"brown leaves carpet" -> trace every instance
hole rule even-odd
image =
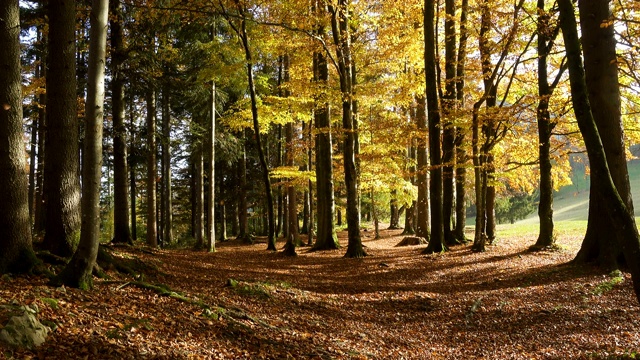
[[[382,231],[382,240],[373,240],[371,232],[363,232],[368,257],[361,259],[343,259],[345,249],[310,253],[307,248],[298,248],[299,256],[292,258],[266,251],[266,244],[245,245],[232,241],[218,244],[216,254],[183,250],[143,250],[139,248],[115,248],[121,257],[138,258],[156,267],[157,271],[142,280],[154,284],[165,284],[186,301],[137,286],[113,272],[111,281],[96,279],[94,291],[47,287],[44,277],[3,277],[0,281],[0,303],[18,302],[37,305],[40,309],[39,318],[58,325],[45,344],[34,351],[2,349],[1,357],[21,359],[419,359],[619,359],[640,357],[640,309],[633,294],[628,273],[618,284],[612,275],[593,268],[566,265],[577,252],[580,238],[559,238],[562,250],[534,253],[526,252],[536,238],[502,238],[485,253],[472,253],[469,245],[457,246],[443,254],[421,255],[424,246],[394,247],[402,238],[400,230]],[[341,243],[346,245],[345,235],[341,233]]]

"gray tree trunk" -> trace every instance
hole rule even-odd
[[[0,3],[0,49],[0,69],[0,105],[0,166],[0,187],[4,191],[3,199],[0,203],[0,224],[3,234],[0,238],[0,274],[11,272],[21,273],[30,271],[36,260],[32,247],[31,232],[31,226],[29,214],[28,191],[22,124],[22,99],[20,61],[20,45],[19,38],[20,34],[19,7],[18,0],[5,0]]]
[[[114,132],[113,142],[114,160],[114,237],[112,242],[133,244],[131,233],[129,217],[129,198],[127,152],[127,130],[125,124],[125,112],[124,87],[125,77],[123,73],[123,66],[126,56],[123,43],[124,37],[122,6],[121,0],[111,0],[111,6],[112,18],[110,22],[111,30],[110,34],[112,51],[111,62],[112,72],[111,88],[112,110],[112,117]]]
[[[85,110],[85,133],[83,158],[82,215],[82,221],[79,245],[71,260],[58,276],[58,280],[65,285],[82,289],[89,289],[93,288],[92,273],[97,257],[100,239],[100,198],[102,167],[102,141],[105,91],[104,87],[106,55],[106,46],[108,15],[108,0],[93,0],[91,8],[91,19],[90,42],[88,66],[87,99]]]
[[[76,2],[68,0],[48,2],[49,34],[46,86],[47,90],[47,125],[46,140],[44,189],[46,206],[44,248],[57,255],[67,257],[72,255],[79,241],[80,229],[80,197],[78,132],[76,78],[76,49],[75,44]]]
[[[157,190],[156,186],[157,170],[156,152],[157,148],[156,137],[156,92],[150,87],[153,85],[147,85],[151,88],[147,92],[146,96],[147,110],[147,117],[146,121],[147,131],[147,176],[146,180],[147,190],[147,205],[146,244],[154,248],[158,246],[157,237]]]

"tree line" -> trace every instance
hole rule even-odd
[[[256,232],[267,237],[267,250],[276,250],[276,238],[285,236],[284,254],[295,255],[303,234],[315,250],[339,248],[336,230],[344,216],[349,237],[345,257],[366,257],[361,237],[361,216],[371,217],[378,231],[379,219],[388,217],[392,229],[401,227],[427,241],[426,253],[447,251],[448,247],[472,241],[472,251],[483,251],[496,237],[496,206],[503,198],[534,195],[538,199],[539,235],[532,251],[554,246],[553,190],[569,182],[571,154],[587,152],[591,181],[588,228],[576,262],[595,262],[608,268],[629,267],[640,295],[639,243],[627,168],[627,147],[637,142],[637,92],[636,5],[602,1],[528,1],[480,0],[410,1],[398,4],[381,1],[318,0],[271,2],[244,0],[57,1],[53,2],[10,0],[0,6],[1,37],[0,114],[0,165],[7,196],[0,204],[0,222],[8,233],[1,241],[0,272],[27,272],[38,264],[34,248],[71,260],[55,280],[72,286],[91,288],[91,275],[101,240],[131,244],[141,235],[148,246],[173,246],[188,239],[195,248],[211,251],[229,235],[251,243]],[[475,206],[474,239],[465,239],[466,208]]]

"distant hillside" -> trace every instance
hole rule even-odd
[[[589,177],[585,175],[585,168],[579,164],[574,167],[574,173],[572,177],[573,184],[562,188],[554,194],[554,220],[557,222],[564,221],[587,220],[588,216],[589,190],[590,186]],[[634,201],[635,213],[636,217],[640,216],[640,160],[633,160],[628,163],[631,186]],[[530,224],[538,222],[537,212],[534,212],[525,219],[517,222],[519,224]]]

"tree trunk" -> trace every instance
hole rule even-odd
[[[112,117],[114,133],[113,139],[114,165],[114,236],[112,242],[133,244],[131,234],[129,216],[129,199],[127,179],[128,175],[127,152],[127,141],[125,121],[124,84],[123,64],[127,56],[123,44],[124,36],[122,6],[121,0],[111,0],[111,6],[112,18],[110,22],[110,38],[112,50],[111,62],[112,72],[111,88],[112,108]]]
[[[49,30],[47,86],[47,121],[44,188],[46,205],[45,230],[43,248],[58,256],[67,257],[72,255],[78,243],[80,230],[80,197],[78,135],[75,44],[76,1],[62,0],[48,3]]]
[[[102,160],[102,140],[105,92],[104,88],[108,13],[108,0],[93,0],[91,10],[90,44],[88,66],[87,100],[85,108],[85,133],[83,157],[82,220],[80,239],[78,247],[71,260],[58,276],[58,280],[65,285],[82,289],[89,289],[93,288],[92,273],[97,257],[100,239],[100,199]]]
[[[585,76],[593,117],[603,145],[611,177],[620,196],[630,214],[634,214],[625,152],[624,133],[621,119],[620,102],[616,56],[616,43],[613,25],[606,25],[614,19],[607,0],[579,1],[580,20],[581,24]],[[623,240],[619,238],[612,242],[611,230],[614,226],[614,220],[602,215],[608,209],[605,203],[612,200],[603,196],[602,191],[593,185],[602,181],[596,177],[602,174],[592,172],[587,231],[580,250],[575,258],[576,262],[595,262],[606,268],[615,269],[624,263],[624,259],[620,245]]]
[[[163,130],[162,155],[163,171],[162,178],[164,191],[163,192],[164,219],[163,220],[163,240],[165,244],[169,244],[173,243],[173,210],[172,193],[171,146],[171,127],[170,104],[170,98],[169,91],[166,86],[163,90],[163,101],[162,124]]]
[[[246,144],[245,146],[246,137],[244,131],[241,134],[243,146],[242,153],[238,162],[238,187],[237,210],[238,224],[239,228],[237,234],[237,239],[239,239],[245,243],[251,243],[253,242],[248,232],[248,206],[247,202],[246,159]]]
[[[466,203],[465,199],[466,193],[466,165],[468,161],[467,151],[464,146],[465,133],[460,127],[456,127],[455,146],[456,154],[455,184],[456,202],[455,206],[456,218],[455,237],[458,242],[468,242],[465,235],[466,215]],[[465,68],[467,53],[466,47],[468,35],[467,28],[467,22],[468,0],[462,0],[460,15],[460,40],[458,49],[456,71],[456,97],[459,107],[464,107],[464,84]]]
[[[18,0],[7,0],[0,3],[0,49],[0,69],[0,105],[0,169],[0,186],[4,192],[3,199],[0,203],[0,226],[4,234],[0,238],[0,274],[29,272],[36,262],[32,247],[30,218],[29,217],[28,190],[22,124],[22,105],[20,61],[20,37],[19,4]]]
[[[425,51],[424,55],[425,67],[426,93],[429,136],[429,157],[431,161],[429,190],[430,194],[430,202],[431,230],[429,244],[423,252],[430,253],[446,251],[446,246],[444,242],[444,231],[442,181],[442,167],[440,129],[441,129],[440,112],[438,102],[435,46],[436,47],[434,32],[435,30],[434,18],[435,14],[435,0],[425,0],[424,7],[424,21]]]
[[[146,121],[147,131],[147,194],[147,206],[146,243],[153,248],[157,247],[157,209],[156,182],[157,172],[156,149],[156,93],[151,87],[147,92],[146,96],[147,110],[147,117]],[[150,87],[153,85],[147,85]]]
[[[317,232],[316,241],[313,247],[314,250],[325,250],[336,249],[340,248],[335,227],[335,208],[333,174],[333,156],[331,123],[329,102],[322,92],[329,79],[327,58],[321,52],[314,52],[313,57],[313,63],[314,81],[321,87],[315,98],[314,118],[316,133],[315,137],[316,155],[316,171],[317,223]],[[324,28],[318,28],[318,36],[324,36]]]
[[[416,97],[416,121],[418,133],[416,153],[417,163],[417,183],[418,191],[417,208],[416,235],[427,240],[430,238],[429,207],[428,181],[427,172],[428,172],[427,137],[426,100],[424,96],[420,95]]]
[[[456,85],[456,61],[455,0],[445,0],[445,9],[446,13],[445,22],[445,88],[442,101],[444,119],[443,128],[442,146],[443,196],[443,227],[445,244],[449,245],[453,245],[458,243],[451,226],[454,213],[454,179],[456,136],[456,128],[452,119],[457,108]]]
[[[207,170],[208,185],[206,190],[207,202],[207,216],[209,220],[207,224],[206,232],[207,242],[206,250],[209,252],[215,252],[215,243],[216,239],[215,234],[215,214],[214,210],[215,206],[215,142],[216,102],[216,87],[214,82],[211,82],[209,105],[210,112],[208,128],[206,132],[207,136],[206,147],[206,158],[208,163]]]
[[[550,41],[549,16],[545,10],[545,0],[537,0],[538,16],[537,27],[538,47],[538,86],[539,100],[537,108],[538,142],[540,168],[539,183],[540,199],[538,208],[539,226],[539,235],[535,244],[531,249],[538,250],[552,246],[555,242],[553,215],[553,192],[552,165],[550,155],[550,140],[555,123],[551,121],[549,110],[549,99],[552,93],[552,88],[548,83],[547,58],[550,50],[548,45]]]
[[[130,188],[129,194],[130,198],[131,214],[130,218],[131,224],[131,236],[133,241],[137,241],[137,204],[136,199],[137,195],[136,172],[136,164],[132,161],[129,162]],[[135,119],[133,115],[134,107],[132,98],[129,108],[130,118],[130,149],[133,149],[135,145]]]
[[[38,120],[37,169],[36,179],[34,219],[33,230],[34,235],[39,235],[43,233],[45,229],[44,187],[44,170],[45,148],[46,126],[46,90],[39,95]],[[41,78],[46,78],[47,69],[45,59],[47,53],[43,50],[40,57],[39,74]],[[47,38],[43,35],[38,39],[43,43],[47,43]],[[38,28],[38,33],[42,34],[42,29]]]
[[[613,227],[607,230],[613,231],[614,241],[609,247],[620,246],[627,264],[631,272],[634,290],[636,297],[640,302],[640,243],[634,217],[617,190],[610,173],[604,148],[592,111],[589,99],[589,93],[585,77],[585,70],[582,63],[580,47],[580,39],[578,35],[573,4],[570,0],[557,0],[560,12],[560,22],[567,54],[573,109],[584,140],[591,168],[592,184],[602,195],[605,200],[605,212],[613,223]],[[591,25],[599,28],[601,23],[591,19]],[[586,39],[585,44],[590,44],[590,39]],[[613,126],[618,124],[612,123],[607,126]]]
[[[331,23],[334,43],[336,47],[336,53],[338,61],[338,69],[342,99],[342,124],[344,132],[343,147],[343,161],[347,201],[346,212],[348,232],[348,245],[345,257],[358,258],[366,256],[362,243],[360,233],[360,219],[358,201],[358,177],[355,158],[356,152],[356,138],[354,126],[353,108],[354,104],[353,74],[348,6],[348,0],[339,0],[336,6],[328,5],[331,16]]]

